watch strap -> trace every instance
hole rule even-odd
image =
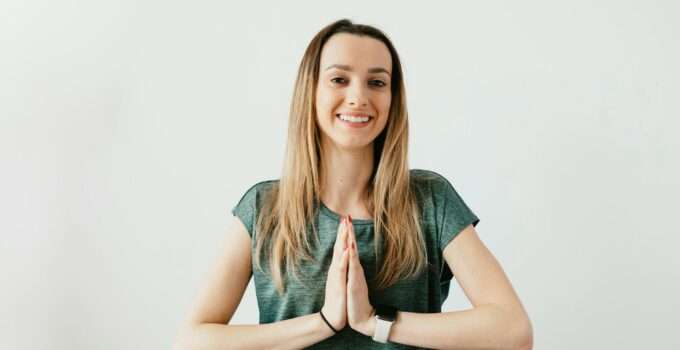
[[[387,343],[387,342],[393,321],[389,321],[381,319],[376,315],[376,321],[375,332],[372,338],[375,342]]]

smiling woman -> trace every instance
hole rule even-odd
[[[202,283],[177,340],[177,348],[283,349],[316,348],[402,349],[407,348],[531,349],[533,340],[530,320],[498,262],[480,241],[474,228],[480,221],[447,179],[434,171],[408,168],[408,117],[399,55],[386,35],[374,27],[340,20],[322,29],[311,41],[300,64],[290,113],[286,154],[281,178],[256,183],[246,191],[231,212],[235,215],[219,257]],[[229,325],[250,278],[254,278],[260,316],[258,325]],[[453,271],[474,309],[441,313],[441,305],[447,297]]]

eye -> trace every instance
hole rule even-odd
[[[344,80],[344,78],[338,77],[331,79],[332,82],[337,82],[334,80],[339,79]]]
[[[380,80],[373,80],[370,82],[374,83],[372,82],[377,82],[378,84],[379,85],[375,85],[373,86],[381,87],[386,86],[386,83]]]

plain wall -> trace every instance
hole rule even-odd
[[[399,51],[404,70],[410,121],[410,167],[438,171],[447,178],[481,220],[477,232],[505,270],[531,317],[536,349],[680,349],[676,328],[680,322],[677,209],[680,141],[680,77],[679,4],[673,1],[483,1],[399,2],[390,1],[298,2],[36,1],[3,1],[0,5],[0,329],[0,349],[169,349],[195,292],[224,239],[233,206],[253,183],[280,177],[292,89],[300,58],[316,31],[343,17],[384,29]],[[232,321],[237,324],[258,323],[258,310],[252,281]],[[454,281],[444,312],[473,307]]]

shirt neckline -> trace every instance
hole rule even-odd
[[[339,223],[341,219],[342,215],[339,214],[331,210],[321,201],[319,201],[320,205],[321,211],[335,220]],[[352,219],[352,223],[355,225],[372,225],[374,224],[374,220],[372,219]]]

